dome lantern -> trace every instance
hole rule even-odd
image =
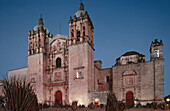
[[[84,10],[84,6],[83,3],[80,3],[79,6],[79,10]]]
[[[39,20],[39,25],[44,25],[44,22],[42,16]]]

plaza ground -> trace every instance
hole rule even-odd
[[[163,111],[161,109],[153,110],[155,109],[149,108],[130,108],[132,109],[127,109],[123,111]],[[46,108],[39,111],[74,111],[70,109],[72,108],[64,109],[66,108],[64,108]],[[98,108],[92,109],[86,108],[82,108],[80,109],[75,110],[78,111],[90,111],[88,110],[93,111],[105,111],[104,107],[103,109]],[[170,111],[170,109],[168,110],[165,111]]]
[[[132,109],[127,109],[123,111],[163,111],[161,109],[153,110],[155,109],[147,108],[130,108]],[[64,109],[66,108],[54,108],[50,107],[52,108],[46,108],[39,110],[42,111],[74,111],[70,109],[72,108]],[[98,108],[92,109],[86,108],[82,108],[80,109],[75,110],[78,111],[90,111],[88,110],[93,111],[105,111],[104,107],[103,109]],[[1,111],[6,111],[1,108],[0,109],[0,110]],[[170,109],[168,110],[164,110],[166,111],[170,111]]]

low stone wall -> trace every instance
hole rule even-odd
[[[97,99],[99,100],[99,104],[106,104],[107,98],[107,93],[108,95],[109,91],[92,91],[94,92],[89,92],[89,98],[90,102],[94,102],[96,98]]]

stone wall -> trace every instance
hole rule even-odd
[[[37,94],[38,102],[40,103],[44,103],[45,98],[45,94],[44,85],[43,83],[46,79],[45,71],[46,67],[45,69],[46,65],[46,57],[44,53],[41,53],[37,54],[28,56],[28,71],[27,80],[32,83],[34,89],[36,94]]]
[[[69,99],[70,105],[72,101],[78,101],[78,104],[84,104],[86,107],[89,103],[88,96],[88,91],[95,87],[94,86],[93,74],[95,73],[93,73],[94,69],[93,70],[94,65],[93,54],[93,50],[89,44],[87,43],[79,43],[81,44],[73,45],[69,46]],[[79,78],[77,78],[77,73],[78,73],[81,72],[81,77]]]
[[[163,61],[155,61],[155,67],[153,61],[149,61],[147,62],[140,63],[134,64],[129,64],[123,65],[113,66],[113,90],[115,93],[119,101],[125,101],[126,99],[126,94],[128,91],[132,91],[134,95],[134,100],[136,101],[140,101],[145,104],[147,102],[151,102],[156,98],[153,96],[157,96],[155,94],[159,95],[159,98],[163,99],[164,93],[163,88],[163,77],[164,79],[163,72]],[[123,74],[127,71],[131,72],[129,70],[133,71],[137,74],[132,74],[130,73],[125,75]],[[155,77],[154,74],[154,67],[155,69]],[[157,89],[154,89],[155,88]]]
[[[90,97],[89,95],[90,99],[89,97],[90,102],[93,102],[94,104],[95,99],[98,99],[99,100],[99,104],[106,104],[107,102],[107,93],[108,95],[109,91],[91,91],[93,92],[89,92]]]
[[[10,80],[10,78],[16,77],[18,79],[19,78],[21,80],[26,79],[28,68],[26,67],[24,68],[22,68],[8,71],[8,80]]]
[[[156,90],[155,95],[157,100],[163,100],[164,98],[164,60],[162,59],[157,59],[159,60],[155,60],[155,92]]]

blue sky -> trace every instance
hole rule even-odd
[[[94,26],[94,34],[95,56],[95,60],[102,60],[103,64],[103,68],[108,68],[112,67],[115,63],[116,58],[128,51],[136,51],[145,55],[148,62],[150,59],[150,54],[149,50],[151,43],[154,39],[163,40],[164,45],[163,48],[163,54],[165,61],[165,96],[170,94],[170,67],[169,69],[170,63],[170,24],[170,0],[83,0],[84,6],[85,4],[85,9],[89,14]],[[68,25],[69,17],[74,15],[74,13],[78,10],[79,0],[0,0],[0,51],[1,49],[0,58],[0,71],[1,75],[5,75],[9,70],[15,69],[23,67],[27,67],[27,58],[28,42],[27,37],[28,31],[33,29],[34,26],[38,24],[38,20],[41,13],[42,15],[46,26],[53,35],[60,33],[64,35],[68,35],[69,31]],[[60,29],[60,23],[61,25],[61,32]]]

